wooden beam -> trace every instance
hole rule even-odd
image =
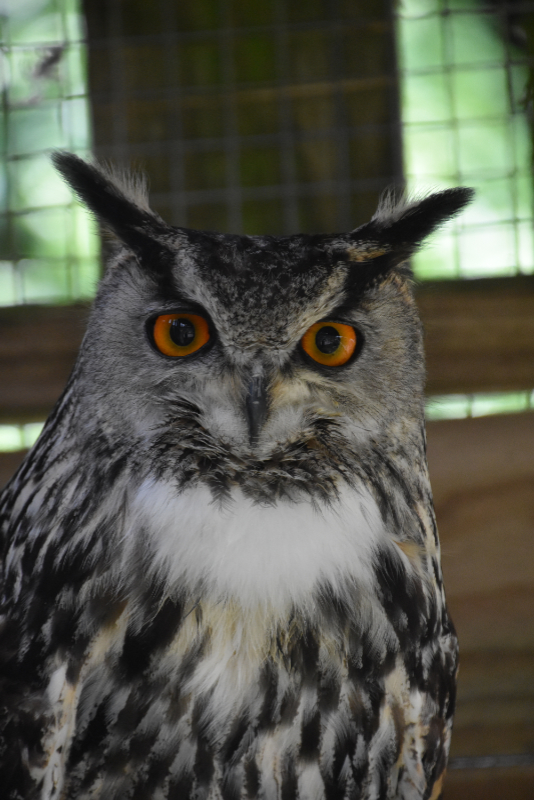
[[[506,768],[466,769],[458,770],[450,769],[446,776],[444,784],[444,800],[532,800],[534,781],[534,767],[524,767]]]
[[[47,306],[30,305],[0,309],[0,373],[3,377],[0,386],[0,423],[19,423],[42,420],[46,418],[63,390],[76,358],[88,318],[88,308],[82,305],[68,306]]]
[[[0,490],[4,487],[14,474],[22,462],[28,450],[21,450],[23,451],[7,452],[0,452]]]
[[[433,422],[427,426],[429,468],[442,547],[442,561],[447,595],[453,618],[458,628],[463,649],[480,652],[502,649],[527,650],[534,652],[534,476],[534,411],[521,414],[492,416],[470,419]]]
[[[531,682],[534,671],[534,650],[517,650],[504,647],[474,652],[463,646],[460,631],[460,668],[458,682],[457,710],[455,718],[451,752],[451,759],[475,759],[485,755],[504,756],[531,752],[534,733],[534,687]],[[534,753],[532,765],[534,769]]]
[[[425,328],[428,378],[427,394],[442,394],[511,391],[534,388],[534,276],[523,276],[516,278],[468,280],[421,284],[417,291],[417,298]]]
[[[525,390],[534,388],[534,277],[509,279],[442,282],[438,284],[422,284],[416,292],[425,328],[428,371],[427,393],[438,394]],[[0,373],[3,377],[0,387],[0,422],[20,422],[44,419],[61,393],[74,362],[83,334],[88,312],[85,306],[24,306],[0,309]]]
[[[457,709],[451,751],[452,758],[531,753],[534,739],[534,614],[534,489],[534,412],[433,422],[427,425],[429,466],[442,549],[442,561],[448,605],[460,639],[460,666]],[[446,783],[446,796],[457,798],[527,797],[521,769],[508,770],[451,770]],[[492,780],[510,780],[510,791],[499,794]],[[513,778],[519,780],[517,794],[512,791]],[[532,782],[534,766],[526,770]]]

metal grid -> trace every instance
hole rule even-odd
[[[477,0],[401,0],[398,21],[405,169],[408,186],[415,192],[438,186],[471,185],[477,190],[476,200],[453,227],[436,237],[433,248],[414,259],[415,273],[422,278],[476,277],[530,273],[534,271],[531,77],[533,65],[534,3],[498,0],[488,3]]]
[[[353,0],[265,0],[262,4],[239,0],[200,0],[176,4],[175,0],[156,0],[149,7],[138,0],[109,4],[87,0],[85,7],[89,32],[91,88],[95,125],[95,150],[99,156],[144,167],[150,178],[152,203],[171,223],[249,233],[280,233],[350,229],[369,218],[384,186],[401,179],[400,139],[392,14],[389,2],[364,3]]]
[[[86,154],[89,144],[89,130],[83,21],[79,13],[78,0],[27,0],[23,3],[10,2],[4,5],[0,17],[0,76],[2,88],[0,115],[0,144],[2,155],[0,184],[0,305],[11,305],[32,302],[65,302],[92,296],[98,273],[98,246],[87,216],[78,206],[49,163],[49,151],[60,147]]]

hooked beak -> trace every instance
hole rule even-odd
[[[253,375],[249,383],[246,401],[246,414],[248,423],[250,444],[253,446],[257,443],[261,429],[267,414],[267,397],[265,383],[263,375]]]

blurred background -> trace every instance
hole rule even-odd
[[[534,798],[534,187],[532,168],[534,69],[534,2],[485,0],[37,0],[0,0],[0,374],[0,484],[7,480],[35,439],[64,385],[83,334],[88,305],[102,267],[96,227],[50,167],[49,151],[62,148],[148,173],[153,207],[172,224],[250,234],[348,231],[369,219],[385,186],[404,185],[415,194],[459,184],[477,188],[476,202],[414,258],[418,300],[426,329],[429,460],[442,543],[446,586],[462,649],[458,710],[445,799]]]

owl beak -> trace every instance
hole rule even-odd
[[[261,429],[265,420],[267,412],[267,394],[263,375],[253,375],[248,386],[248,391],[246,399],[246,413],[249,431],[249,439],[252,447],[257,443]]]

